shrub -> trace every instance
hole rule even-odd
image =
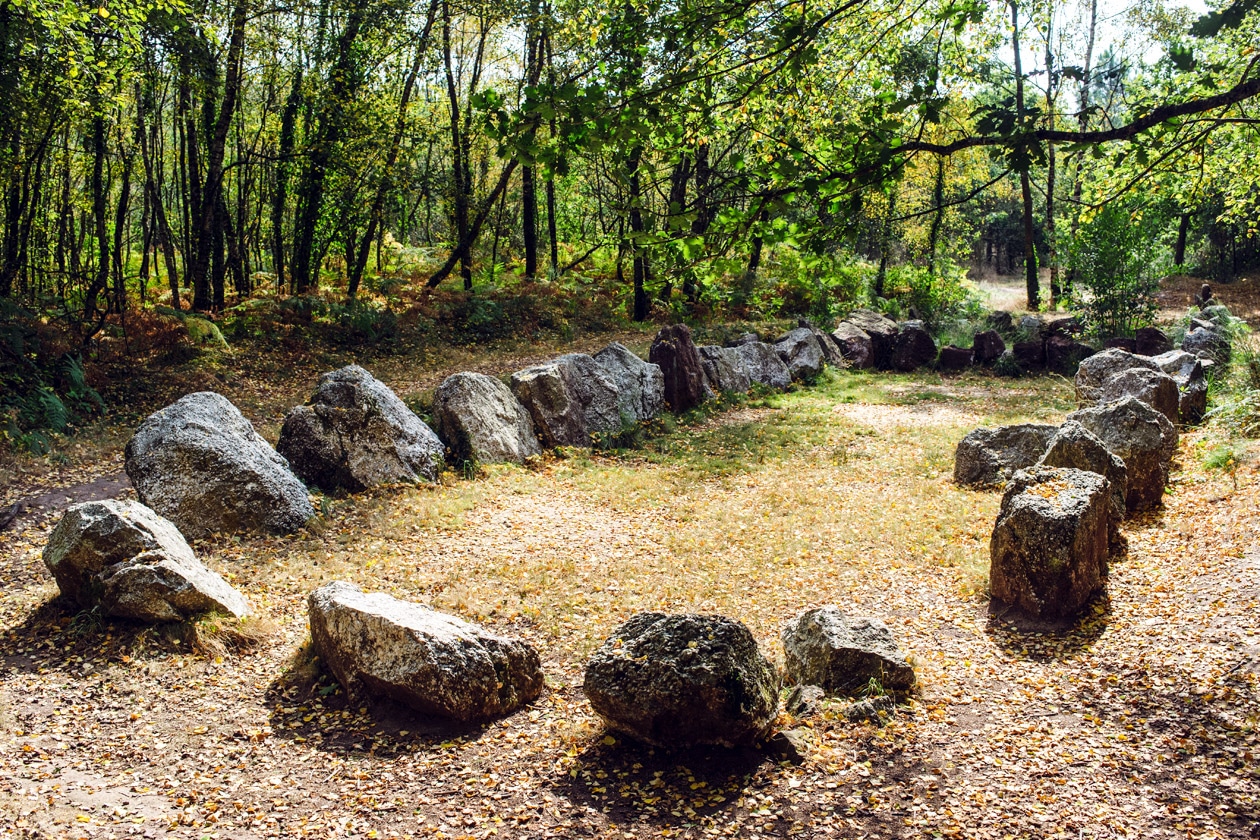
[[[1169,250],[1158,241],[1163,218],[1120,202],[1113,202],[1105,207],[1086,224],[1082,225],[1069,251],[1075,272],[1075,289],[1091,331],[1101,337],[1132,336],[1137,329],[1151,324],[1158,308],[1156,297],[1159,279],[1166,274],[1170,264]]]

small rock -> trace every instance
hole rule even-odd
[[[1044,452],[1058,427],[1042,424],[1018,424],[1006,426],[976,429],[966,435],[956,448],[954,475],[955,484],[965,487],[986,487],[998,485],[1007,480],[1016,471],[1034,465]]]
[[[681,414],[698,406],[713,395],[706,386],[703,367],[689,328],[685,325],[677,324],[660,329],[649,350],[649,360],[660,367],[664,378],[665,401],[674,414]]]
[[[1164,332],[1154,327],[1143,327],[1135,331],[1136,347],[1135,352],[1139,355],[1151,357],[1165,353],[1173,349],[1172,341]]]
[[[755,342],[741,345],[735,348],[739,353],[745,369],[751,381],[776,390],[784,390],[791,385],[791,374],[788,368],[771,345],[761,342]]]
[[[874,349],[871,337],[864,331],[852,323],[846,321],[840,323],[831,335],[837,346],[843,358],[849,367],[858,370],[871,369],[875,365]]]
[[[339,581],[317,588],[307,600],[313,646],[351,698],[385,696],[428,714],[464,721],[479,721],[508,714],[539,696],[545,684],[538,653],[525,642],[498,636],[476,625],[382,593],[365,593],[355,584]]]
[[[788,679],[795,683],[821,686],[829,694],[854,694],[875,683],[887,690],[908,690],[915,685],[914,671],[900,651],[888,628],[878,620],[864,617],[850,618],[833,604],[802,613],[786,625],[781,634],[785,655],[785,668]]]
[[[1041,344],[1045,336],[1045,323],[1041,317],[1033,315],[1026,315],[1021,318],[1019,322],[1019,332],[1029,341],[1036,341]]]
[[[623,418],[635,422],[645,422],[657,418],[665,409],[664,376],[659,366],[642,360],[630,350],[617,342],[612,342],[593,356],[612,380],[617,391],[619,408]]]
[[[972,359],[972,350],[958,347],[954,345],[947,345],[941,348],[937,363],[938,370],[950,372],[962,371],[970,366]]]
[[[535,429],[546,447],[568,446],[591,447],[595,435],[621,430],[623,424],[619,396],[614,380],[594,358],[585,354],[565,354],[545,363],[529,367],[514,373],[511,378],[512,391],[531,416]]]
[[[972,355],[976,364],[985,365],[990,365],[998,359],[1006,349],[1005,343],[996,330],[990,330],[974,334],[973,338]]]
[[[894,371],[909,372],[932,363],[937,355],[937,345],[920,321],[908,321],[901,324],[893,346],[891,364]]]
[[[737,338],[727,342],[725,346],[734,348],[749,344],[762,343],[762,339],[756,332],[748,332],[742,334]]]
[[[811,741],[812,740],[807,730],[786,730],[775,733],[764,745],[765,752],[777,762],[787,762],[798,766],[805,763]]]
[[[896,708],[895,701],[889,696],[880,696],[853,703],[845,709],[844,714],[847,719],[853,722],[861,722],[870,723],[881,726],[885,723],[895,714]]]
[[[530,415],[504,383],[497,379],[480,373],[464,372],[447,377],[435,392],[433,412],[438,434],[450,449],[456,461],[471,461],[477,463],[523,463],[527,458],[540,454],[541,450]]]
[[[738,349],[711,345],[705,345],[698,348],[708,387],[715,392],[726,393],[746,393],[751,386],[751,380],[744,364],[744,360]]]
[[[1011,312],[999,310],[993,310],[987,315],[986,322],[991,328],[1000,332],[1011,332],[1014,328],[1013,317]]]
[[[1178,438],[1176,427],[1160,412],[1134,397],[1127,397],[1118,401],[1070,413],[1066,419],[1078,422],[1087,430],[1102,441],[1108,450],[1123,460],[1127,471],[1126,509],[1130,512],[1150,509],[1159,505],[1167,482],[1171,460],[1176,451]]]
[[[798,685],[792,687],[785,699],[784,708],[790,714],[798,718],[803,718],[817,714],[825,697],[825,692],[819,685]]]
[[[1218,364],[1223,366],[1228,364],[1232,356],[1232,349],[1228,336],[1222,331],[1210,326],[1197,326],[1186,333],[1182,343],[1182,349],[1205,359],[1209,359]]]

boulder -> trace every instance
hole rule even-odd
[[[1014,328],[1014,323],[1012,313],[1001,310],[992,310],[986,318],[986,323],[994,330],[1010,333]]]
[[[250,613],[248,601],[219,575],[203,566],[174,524],[138,502],[107,500],[72,505],[50,534],[42,556],[46,566],[53,575],[62,594],[84,609],[99,608],[104,615],[153,622],[180,620],[203,613],[224,613],[240,618]]]
[[[1103,349],[1120,349],[1130,353],[1137,353],[1137,344],[1136,339],[1123,337],[1113,337],[1104,341],[1103,345]]]
[[[1087,358],[1080,363],[1075,374],[1074,381],[1078,403],[1083,406],[1095,405],[1100,400],[1104,381],[1120,371],[1136,368],[1158,371],[1158,366],[1151,359],[1131,353],[1121,349],[1112,348],[1102,351]]]
[[[289,464],[260,436],[230,401],[215,392],[192,393],[146,418],[125,448],[125,468],[141,502],[171,521],[187,536],[201,536],[209,533],[255,530],[281,534],[294,532],[315,514],[305,487],[289,468]]]
[[[399,600],[383,593],[366,593],[352,583],[336,581],[316,589],[308,598],[309,622],[314,649],[351,698],[358,700],[383,695],[423,713],[463,721],[479,721],[508,714],[539,696],[545,684],[538,653],[524,641],[498,636],[479,626],[414,603]]]
[[[746,393],[751,386],[751,381],[742,356],[737,348],[731,348],[712,345],[706,345],[698,348],[707,383],[710,389],[716,392],[731,393]]]
[[[791,373],[773,347],[766,343],[756,342],[741,345],[735,348],[739,354],[745,370],[751,381],[776,390],[785,390],[791,384]]]
[[[1006,348],[1005,343],[997,331],[992,330],[976,333],[973,337],[972,354],[975,364],[984,365],[990,365],[1000,357]]]
[[[726,346],[732,348],[750,344],[762,343],[762,339],[756,332],[747,332],[734,339],[727,342]]]
[[[1050,336],[1056,335],[1067,336],[1076,336],[1084,333],[1084,324],[1078,316],[1064,316],[1052,319],[1045,323],[1045,335]]]
[[[1087,344],[1073,339],[1057,332],[1045,340],[1046,367],[1050,370],[1068,376],[1073,375],[1082,361],[1096,353],[1095,349]]]
[[[1164,332],[1154,327],[1144,327],[1136,330],[1135,334],[1136,348],[1135,353],[1149,357],[1159,355],[1173,349],[1172,341]]]
[[[1128,396],[1135,397],[1153,407],[1165,415],[1175,425],[1179,418],[1179,394],[1177,386],[1172,377],[1160,370],[1153,370],[1142,368],[1130,368],[1110,375],[1103,383],[1100,394],[1100,402],[1113,402]]]
[[[609,727],[646,743],[667,748],[703,745],[739,746],[754,743],[767,734],[778,712],[779,676],[770,661],[763,655],[750,631],[741,622],[720,616],[648,614],[637,614],[614,631],[587,663],[583,689],[592,706]]]
[[[849,314],[845,321],[865,332],[871,338],[874,357],[874,367],[881,370],[891,369],[893,347],[898,331],[898,325],[881,314],[867,309],[860,309]]]
[[[620,343],[612,342],[592,357],[601,365],[612,380],[618,393],[619,409],[626,419],[636,422],[644,422],[657,418],[664,410],[664,376],[659,365],[646,362]]]
[[[385,483],[435,481],[444,465],[444,447],[439,437],[386,386],[357,364],[322,375],[307,405],[294,407],[285,417],[276,449],[288,461],[295,474],[304,481],[328,492],[344,491],[357,492]]]
[[[1192,424],[1200,422],[1207,411],[1207,381],[1202,360],[1197,356],[1182,350],[1171,350],[1153,357],[1152,360],[1166,373],[1172,376],[1177,385],[1179,394],[1179,417],[1182,424]]]
[[[437,431],[457,462],[470,461],[477,463],[521,463],[527,458],[540,454],[541,450],[530,415],[505,384],[496,378],[479,373],[461,372],[447,377],[435,391],[433,413]]]
[[[829,605],[802,613],[785,626],[781,634],[785,655],[785,669],[788,680],[794,683],[820,686],[829,694],[856,694],[876,680],[886,690],[908,690],[915,685],[915,674],[887,627],[876,619],[846,616],[837,606]]]
[[[775,351],[787,366],[793,380],[811,380],[821,374],[825,361],[820,344],[810,329],[799,327],[780,337],[774,344]]]
[[[1058,427],[1042,424],[1019,424],[999,427],[979,428],[967,434],[957,446],[955,456],[954,480],[960,487],[985,487],[998,485],[1007,480],[1016,471],[1034,465],[1044,452]]]
[[[825,364],[835,367],[845,367],[845,361],[838,344],[831,335],[819,329],[807,319],[798,319],[798,326],[809,329],[818,343],[824,359]]]
[[[529,413],[537,433],[546,447],[568,446],[591,447],[594,435],[621,430],[622,422],[619,395],[614,381],[594,358],[585,354],[565,354],[550,361],[515,372],[511,378],[511,390]]]
[[[1203,320],[1209,321],[1219,328],[1224,329],[1230,324],[1233,318],[1229,310],[1225,305],[1218,303],[1207,303],[1209,304],[1201,307],[1197,316]]]
[[[1051,467],[1037,467],[1015,473],[1005,493],[991,539],[990,597],[1005,604],[1034,619],[1062,619],[1076,614],[1102,588],[1107,569],[1109,541],[1108,534],[1111,515],[1108,482],[1102,475],[1075,469]]]
[[[1112,553],[1122,553],[1125,541],[1119,530],[1119,524],[1127,515],[1127,470],[1122,459],[1111,453],[1099,438],[1074,421],[1068,421],[1061,426],[1052,438],[1037,466],[1068,468],[1087,471],[1104,476],[1108,481],[1111,514],[1108,535]]]
[[[1015,361],[1023,370],[1030,371],[1044,369],[1046,362],[1046,357],[1044,343],[1040,340],[1036,340],[1017,342],[1013,344],[1011,351]]]
[[[1196,326],[1187,332],[1182,342],[1182,349],[1198,356],[1223,366],[1229,363],[1232,353],[1232,348],[1228,337],[1223,331],[1211,326]]]
[[[649,352],[649,360],[660,367],[663,374],[665,402],[676,415],[695,408],[710,397],[711,393],[706,386],[703,368],[689,329],[686,325],[676,324],[661,329],[655,338]]]
[[[938,370],[953,372],[964,370],[970,366],[972,359],[972,350],[951,345],[947,345],[940,350],[937,362]]]
[[[1041,342],[1045,336],[1045,323],[1041,317],[1034,315],[1027,315],[1020,318],[1018,330],[1027,340]]]
[[[891,365],[895,371],[908,372],[930,364],[935,360],[937,353],[936,344],[921,321],[907,321],[901,324],[893,346]]]
[[[849,367],[854,369],[863,370],[872,368],[875,362],[873,345],[871,337],[863,330],[848,321],[840,323],[831,335],[839,349],[841,355]]]
[[[1177,448],[1177,429],[1162,413],[1134,397],[1127,397],[1118,401],[1076,411],[1068,415],[1066,419],[1077,422],[1102,441],[1109,451],[1123,460],[1127,471],[1126,508],[1130,512],[1150,509],[1160,504],[1168,476],[1171,460]]]

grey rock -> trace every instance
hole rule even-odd
[[[1068,421],[1059,427],[1036,466],[1069,468],[1091,472],[1104,476],[1108,481],[1111,514],[1108,535],[1112,554],[1124,553],[1125,541],[1119,529],[1120,522],[1127,516],[1127,469],[1123,460],[1109,451],[1101,440],[1075,421]]]
[[[657,334],[649,350],[649,360],[660,367],[664,377],[665,402],[674,414],[680,414],[698,406],[713,396],[711,390],[707,388],[702,364],[689,327],[681,323],[662,328]]]
[[[1019,322],[1019,331],[1025,336],[1027,340],[1040,342],[1044,338],[1045,328],[1045,323],[1042,318],[1034,315],[1027,315],[1022,317]]]
[[[43,553],[43,561],[56,580],[61,593],[83,608],[99,608],[104,615],[154,622],[179,620],[212,611],[242,618],[251,612],[247,600],[218,575],[201,564],[175,525],[138,502],[107,500],[70,506],[51,533]]]
[[[659,366],[645,361],[619,343],[613,342],[594,354],[593,358],[601,365],[613,381],[618,393],[618,404],[623,417],[636,422],[646,422],[658,417],[664,410],[664,376]]]
[[[761,343],[762,339],[756,332],[747,332],[742,334],[738,337],[726,343],[726,347],[738,347],[743,345]]]
[[[1102,385],[1108,378],[1121,371],[1135,368],[1158,371],[1158,365],[1147,357],[1139,356],[1121,349],[1105,349],[1081,361],[1075,375],[1074,382],[1078,402],[1082,407],[1097,404],[1102,397]]]
[[[1217,303],[1213,303],[1201,308],[1199,312],[1199,318],[1209,321],[1222,329],[1228,326],[1233,319],[1233,316],[1225,305]]]
[[[1172,340],[1162,331],[1154,327],[1144,327],[1136,330],[1135,334],[1136,348],[1136,354],[1151,357],[1173,350]]]
[[[809,329],[818,343],[824,359],[825,364],[835,367],[845,367],[845,360],[838,345],[832,336],[816,327],[812,322],[804,318],[799,318],[797,326]]]
[[[1177,385],[1179,396],[1179,416],[1182,424],[1192,424],[1200,422],[1206,413],[1208,388],[1203,361],[1197,356],[1182,350],[1171,350],[1153,357],[1152,360],[1166,373],[1172,376]]]
[[[613,729],[646,743],[669,748],[706,744],[730,747],[755,743],[767,734],[777,714],[780,682],[777,672],[758,647],[750,631],[739,621],[719,616],[638,613],[614,631],[587,663],[583,689],[596,713]]]
[[[908,321],[901,324],[893,345],[891,360],[892,369],[902,372],[909,372],[930,364],[936,359],[937,349],[935,342],[920,321]]]
[[[799,684],[792,687],[784,701],[784,709],[790,714],[798,718],[804,718],[818,713],[826,694],[822,687],[815,685],[803,685]]]
[[[860,309],[851,313],[845,320],[865,332],[871,338],[874,355],[874,367],[883,370],[891,369],[894,342],[899,329],[896,323],[879,313],[870,310]]]
[[[869,723],[881,726],[889,720],[896,712],[896,705],[893,698],[886,696],[879,696],[853,703],[844,710],[844,717],[853,722],[860,722]]]
[[[811,737],[808,730],[801,730],[778,731],[766,741],[765,750],[775,761],[787,762],[797,766],[805,763],[811,741]]]
[[[998,332],[994,330],[983,331],[973,336],[972,354],[976,364],[989,365],[996,361],[1006,349],[1005,344]]]
[[[822,372],[825,362],[821,347],[811,329],[802,327],[793,330],[776,340],[774,348],[789,370],[793,380],[809,380],[815,378]]]
[[[710,389],[715,392],[732,393],[746,393],[751,386],[751,381],[742,356],[738,348],[722,347],[714,345],[699,346],[698,348],[707,383]]]
[[[1036,467],[1015,474],[1004,496],[991,539],[990,593],[993,600],[1007,604],[1028,617],[1039,619],[1062,619],[1076,614],[1102,588],[1107,568],[1111,511],[1107,479],[1098,474],[1080,470],[1049,467]]]
[[[998,485],[1007,480],[1016,471],[1034,465],[1044,452],[1058,427],[1042,424],[1019,424],[999,427],[980,428],[968,433],[957,446],[955,456],[954,480],[960,487],[985,487]]]
[[[793,682],[821,686],[828,694],[854,694],[868,687],[873,680],[888,690],[908,690],[915,685],[915,674],[886,626],[878,620],[864,617],[850,618],[833,604],[802,613],[786,625],[781,633],[788,679]]]
[[[1174,424],[1179,421],[1179,394],[1177,385],[1173,378],[1161,370],[1154,370],[1142,368],[1131,368],[1111,374],[1103,383],[1100,395],[1100,402],[1113,402],[1128,396],[1135,397],[1160,411]]]
[[[736,349],[739,353],[745,369],[751,381],[777,390],[785,390],[791,384],[791,372],[771,345],[760,342],[739,345]]]
[[[317,588],[307,599],[312,640],[318,655],[352,698],[389,697],[422,713],[465,721],[479,721],[508,714],[541,695],[544,679],[537,651],[525,642],[496,635],[479,626],[414,603],[399,600],[383,593],[366,593],[354,584],[339,581]]]
[[[1077,422],[1102,441],[1108,450],[1123,460],[1127,471],[1126,508],[1130,513],[1159,506],[1167,482],[1171,460],[1176,451],[1178,438],[1176,427],[1160,412],[1134,397],[1127,397],[1118,401],[1070,413],[1066,419]]]
[[[875,362],[873,345],[871,337],[863,330],[852,323],[846,321],[840,323],[831,335],[847,365],[854,369],[863,370],[873,368]]]
[[[199,392],[186,396],[146,418],[125,448],[125,468],[141,502],[172,521],[186,536],[201,536],[209,533],[254,530],[283,534],[296,531],[315,514],[304,485],[290,470],[288,462],[275,451],[227,399],[213,392]]]
[[[328,492],[344,491],[357,492],[386,483],[435,481],[444,465],[444,448],[440,438],[385,385],[360,366],[351,365],[322,375],[307,405],[295,407],[286,416],[276,448],[301,479]]]
[[[541,450],[530,415],[505,384],[496,378],[473,372],[460,372],[446,378],[437,389],[434,396],[433,413],[437,432],[456,460],[480,463],[522,463],[525,459],[540,454]]]
[[[1229,338],[1223,331],[1211,326],[1197,326],[1186,333],[1182,343],[1182,349],[1205,359],[1209,359],[1215,363],[1223,366],[1229,363],[1232,356],[1232,348]]]
[[[529,367],[514,373],[511,378],[512,391],[529,413],[537,433],[546,447],[566,446],[591,447],[594,435],[620,430],[622,421],[619,397],[615,382],[594,358],[585,354],[565,354],[545,363]]]

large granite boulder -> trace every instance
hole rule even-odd
[[[288,463],[260,436],[230,401],[215,392],[192,393],[146,418],[125,448],[125,468],[141,502],[173,522],[185,536],[194,537],[210,533],[254,530],[281,534],[294,532],[315,514],[304,485],[291,471]]]
[[[940,351],[937,362],[938,370],[949,372],[961,371],[970,367],[972,360],[972,350],[951,345],[945,345]]]
[[[1111,513],[1108,480],[1100,474],[1080,470],[1052,467],[1036,467],[1015,474],[1005,492],[991,539],[990,595],[994,600],[1009,605],[1030,618],[1059,620],[1076,614],[1102,588],[1107,569]]]
[[[245,598],[221,577],[201,564],[174,524],[138,502],[109,500],[72,505],[49,535],[42,559],[56,580],[61,593],[82,608],[98,608],[105,615],[151,622],[180,620],[204,613],[223,613],[242,618],[251,611]]]
[[[750,342],[735,347],[739,354],[745,370],[751,381],[776,390],[783,390],[789,387],[791,380],[791,372],[771,345],[761,342]]]
[[[865,332],[871,338],[874,357],[874,367],[883,370],[891,369],[893,348],[899,329],[897,323],[878,313],[864,308],[851,312],[845,321]]]
[[[1104,476],[1108,481],[1111,512],[1109,528],[1109,543],[1113,553],[1123,553],[1125,541],[1119,530],[1120,523],[1127,515],[1127,470],[1122,459],[1110,452],[1102,441],[1075,421],[1068,421],[1059,427],[1036,466],[1057,467],[1083,470]]]
[[[1159,367],[1151,359],[1131,353],[1121,349],[1114,348],[1101,351],[1081,361],[1074,377],[1074,382],[1078,403],[1083,406],[1096,405],[1102,397],[1101,391],[1105,380],[1119,372],[1133,368],[1137,368],[1158,371]]]
[[[1049,336],[1045,341],[1045,353],[1046,367],[1050,370],[1068,376],[1073,375],[1077,370],[1080,363],[1097,352],[1094,348],[1063,333],[1056,333]]]
[[[775,350],[788,368],[793,380],[812,380],[822,373],[825,361],[821,346],[811,330],[805,327],[799,327],[777,339],[774,345]]]
[[[887,627],[876,619],[846,616],[837,606],[829,605],[802,613],[787,624],[781,632],[787,676],[792,683],[819,686],[831,694],[856,694],[876,680],[884,689],[907,690],[915,685],[915,674]]]
[[[800,318],[797,325],[809,329],[818,343],[824,359],[825,364],[835,367],[845,367],[845,359],[837,343],[831,335],[819,329],[808,319]]]
[[[851,322],[844,321],[839,324],[831,334],[846,364],[852,369],[863,370],[873,368],[875,363],[874,349],[871,337],[863,330]]]
[[[645,422],[658,417],[664,410],[664,376],[659,366],[645,361],[619,343],[613,342],[594,354],[593,358],[600,364],[613,381],[618,393],[619,407],[624,418],[636,422]]]
[[[530,415],[505,384],[496,378],[475,372],[462,372],[446,377],[434,394],[433,413],[437,433],[449,449],[456,462],[495,463],[522,463],[525,459],[540,454],[541,450]]]
[[[772,663],[763,655],[750,631],[741,622],[720,616],[648,614],[640,612],[615,630],[587,663],[583,689],[592,706],[609,727],[649,744],[670,748],[707,744],[729,746],[752,744],[767,734],[777,714],[780,679]]]
[[[435,481],[444,465],[444,448],[440,438],[385,385],[358,365],[351,365],[322,375],[308,405],[294,407],[286,416],[276,448],[288,461],[296,475],[308,483],[329,492],[343,491],[357,492],[386,483]]]
[[[665,327],[658,332],[650,348],[649,355],[650,362],[659,366],[664,376],[664,398],[671,411],[678,414],[691,410],[711,397],[712,393],[706,386],[703,367],[689,328],[681,323]]]
[[[1184,424],[1192,424],[1200,422],[1206,413],[1208,388],[1203,361],[1197,356],[1183,350],[1171,350],[1151,358],[1162,370],[1173,378],[1178,388],[1179,402],[1178,408],[1180,421]]]
[[[592,356],[577,353],[562,355],[550,361],[515,372],[511,378],[512,391],[531,416],[535,430],[547,447],[565,446],[590,447],[598,434],[619,431],[623,426],[619,396],[615,382]]]
[[[1007,480],[1016,471],[1034,465],[1044,452],[1057,427],[1043,424],[1019,424],[1007,426],[979,428],[967,434],[957,446],[955,456],[954,480],[960,487],[988,487],[998,485]]]
[[[1206,325],[1202,322],[1192,322],[1193,326],[1186,334],[1183,340],[1181,349],[1223,366],[1230,361],[1232,354],[1232,347],[1228,336],[1222,329],[1210,324]]]
[[[537,651],[526,642],[496,635],[479,626],[411,602],[402,601],[383,593],[366,593],[352,583],[337,581],[316,589],[307,600],[312,643],[321,660],[353,699],[385,696],[423,713],[463,721],[479,721],[508,714],[541,695],[545,683]]]
[[[1167,482],[1171,461],[1176,451],[1178,438],[1176,428],[1162,413],[1134,397],[1127,397],[1118,401],[1076,411],[1068,415],[1066,419],[1077,422],[1104,443],[1108,450],[1124,461],[1127,472],[1126,508],[1130,512],[1150,509],[1159,505]]]
[[[899,330],[893,344],[891,366],[895,371],[908,372],[930,364],[936,359],[937,346],[921,321],[907,321],[899,325]]]
[[[1179,421],[1179,393],[1176,383],[1172,377],[1162,371],[1142,368],[1130,368],[1113,374],[1104,380],[1100,393],[1100,402],[1113,402],[1128,396],[1135,397],[1160,411],[1174,424]]]
[[[742,356],[738,348],[724,347],[714,345],[698,346],[707,384],[712,391],[722,393],[746,393],[752,385]]]
[[[1006,348],[1004,341],[996,330],[989,330],[973,334],[972,354],[975,364],[990,366],[1002,355]]]
[[[1152,326],[1137,329],[1135,333],[1136,351],[1138,355],[1151,357],[1165,353],[1173,349],[1173,344],[1170,338],[1158,328]]]

